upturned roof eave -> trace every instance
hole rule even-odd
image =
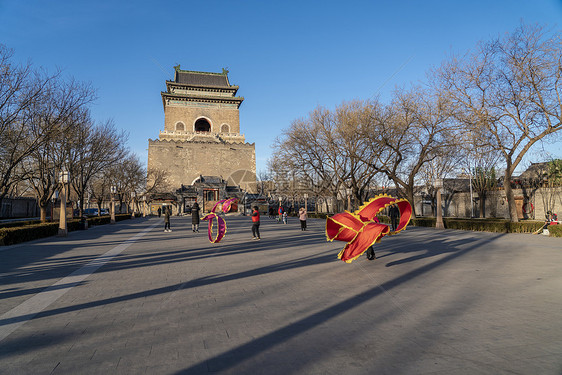
[[[174,93],[165,92],[161,92],[162,98],[175,98],[187,99],[200,100],[206,100],[229,101],[240,102],[244,101],[244,97],[231,97],[215,96],[193,95],[189,95]]]
[[[220,85],[199,85],[183,83],[179,83],[174,81],[167,80],[166,83],[167,86],[180,86],[184,87],[201,88],[208,88],[217,89],[232,90],[237,91],[239,88],[239,86],[235,85],[224,86]]]

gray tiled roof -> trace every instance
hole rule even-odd
[[[230,87],[228,80],[227,75],[220,74],[214,73],[194,72],[188,71],[177,71],[176,73],[175,82],[177,83],[198,86],[228,87]]]

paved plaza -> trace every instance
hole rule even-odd
[[[200,233],[192,233],[190,217],[172,217],[172,233],[163,232],[163,218],[136,219],[70,233],[69,238],[53,238],[0,248],[0,374],[413,374],[562,374],[562,239],[526,234],[500,234],[411,227],[397,236],[386,237],[375,246],[377,259],[369,262],[364,256],[348,265],[335,257],[345,243],[325,241],[324,220],[308,220],[309,230],[303,233],[294,217],[285,225],[262,216],[262,241],[252,241],[249,217],[227,216],[228,233],[221,244],[209,243],[204,222]]]

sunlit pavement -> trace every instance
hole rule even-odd
[[[561,374],[562,366],[562,239],[530,235],[481,233],[413,228],[375,244],[377,260],[370,261],[364,256],[348,265],[335,258],[344,242],[326,242],[323,220],[308,220],[309,230],[303,233],[294,217],[287,225],[262,217],[261,241],[252,241],[250,218],[229,215],[227,236],[220,244],[210,244],[203,221],[200,233],[192,233],[190,217],[172,217],[172,233],[163,232],[163,219],[137,219],[71,233],[66,239],[56,238],[0,248],[0,374],[470,374]]]

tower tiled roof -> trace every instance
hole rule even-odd
[[[224,69],[222,73],[218,73],[202,72],[182,70],[180,69],[179,65],[175,67],[175,83],[190,85],[195,86],[200,86],[223,87],[227,88],[231,87],[228,80],[228,71]]]

